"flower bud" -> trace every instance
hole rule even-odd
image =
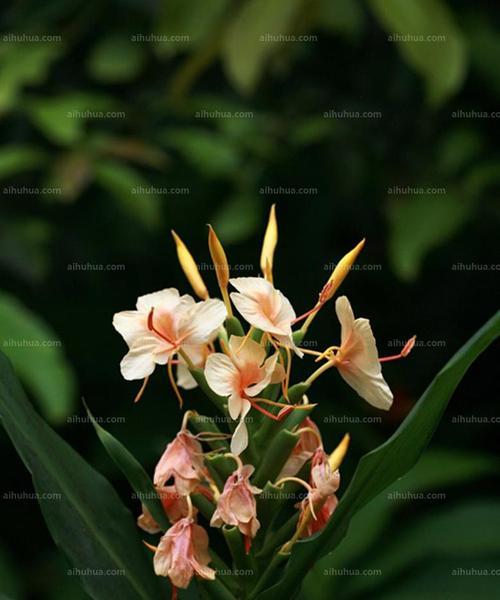
[[[209,294],[195,261],[184,243],[174,230],[172,230],[172,235],[175,241],[178,259],[182,269],[191,286],[198,297],[204,300],[209,298]]]
[[[262,272],[267,280],[272,282],[273,278],[272,274],[273,266],[274,254],[278,239],[278,232],[275,209],[275,204],[273,204],[270,211],[269,218],[264,238],[263,243],[260,261],[260,265]]]

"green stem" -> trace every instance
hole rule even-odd
[[[260,462],[256,472],[252,479],[253,483],[258,487],[264,486],[269,481],[273,482],[280,472],[300,438],[300,435],[284,430],[279,432],[272,441]]]
[[[266,569],[260,578],[257,584],[249,596],[247,600],[252,600],[256,599],[262,590],[267,586],[269,581],[272,580],[275,572],[280,566],[284,561],[288,559],[288,556],[277,553],[274,556]]]

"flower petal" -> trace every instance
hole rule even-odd
[[[245,417],[251,407],[250,403],[248,401],[241,412],[241,417],[239,423],[234,432],[231,441],[231,452],[237,456],[243,452],[247,448],[248,444],[248,432],[247,427],[245,421]]]
[[[143,379],[153,372],[156,364],[165,364],[169,356],[169,348],[164,344],[154,335],[147,334],[135,340],[129,351],[122,360],[120,365],[122,376],[127,380],[132,380]]]
[[[224,397],[230,396],[235,390],[235,380],[238,376],[238,371],[229,357],[221,353],[215,353],[210,355],[207,359],[204,372],[209,387],[217,394]]]
[[[122,336],[128,345],[130,347],[137,338],[147,332],[147,320],[144,315],[137,311],[121,311],[123,312],[116,313],[113,318],[113,326]]]
[[[209,299],[195,304],[188,312],[185,320],[180,327],[180,335],[185,338],[185,344],[204,344],[210,342],[215,336],[219,328],[223,323],[227,316],[227,311],[223,302],[218,299]]]

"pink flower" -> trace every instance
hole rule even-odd
[[[217,507],[211,519],[211,526],[219,527],[223,524],[231,525],[237,527],[247,540],[254,538],[261,525],[256,517],[256,501],[254,495],[259,494],[262,490],[250,484],[249,479],[255,468],[251,465],[240,465],[236,471],[227,478],[223,491],[218,500]]]
[[[301,510],[301,520],[307,508],[312,505],[314,508],[314,517],[308,523],[306,531],[307,536],[312,535],[323,528],[330,518],[337,506],[338,500],[335,494],[340,484],[340,474],[338,470],[332,472],[327,455],[321,447],[314,454],[311,465],[310,483],[311,489],[305,499],[297,505]]]
[[[238,290],[230,294],[232,301],[239,312],[249,324],[271,335],[283,345],[292,348],[301,357],[302,353],[295,345],[292,338],[292,325],[297,316],[289,300],[279,290],[275,289],[272,283],[262,278],[256,277],[241,277],[230,279],[230,283]]]
[[[169,520],[172,524],[189,514],[189,505],[186,496],[180,495],[175,486],[172,485],[157,489],[163,508]],[[151,514],[146,506],[142,503],[142,514],[138,517],[137,522],[138,526],[145,531],[151,534],[157,533],[162,530]],[[196,514],[196,509],[193,507],[194,514]]]
[[[244,418],[252,406],[249,399],[256,396],[270,383],[275,383],[281,380],[284,374],[281,366],[277,364],[278,353],[266,359],[266,351],[261,345],[251,339],[235,336],[231,336],[229,343],[230,356],[220,353],[211,354],[207,359],[205,369],[205,376],[208,384],[213,391],[221,396],[229,397],[228,404],[229,413],[232,419],[240,419],[239,423],[234,432],[231,443],[231,452],[237,456],[248,446],[248,434]]]
[[[377,408],[387,410],[392,406],[393,395],[382,375],[380,363],[375,339],[368,319],[362,318],[355,319],[352,309],[347,297],[343,296],[336,300],[336,312],[341,325],[341,347],[333,359],[334,363],[343,379],[366,401]]]
[[[121,362],[121,371],[124,378],[128,380],[143,379],[153,372],[157,364],[164,365],[182,348],[204,344],[212,341],[227,315],[224,304],[221,300],[213,299],[197,302],[189,295],[180,296],[176,288],[169,288],[161,291],[145,295],[138,298],[135,311],[125,311],[115,314],[113,320],[114,327],[123,337],[129,347],[129,351]]]
[[[279,479],[296,475],[308,460],[313,456],[317,449],[322,447],[320,432],[316,424],[308,416],[303,422],[300,433],[300,438],[278,476]]]
[[[215,580],[215,571],[207,566],[211,559],[208,551],[209,539],[205,530],[194,522],[193,518],[185,517],[175,523],[161,538],[154,556],[154,568],[156,575],[169,577],[173,586],[184,589],[188,587],[193,575],[198,575],[204,579]]]
[[[186,495],[192,492],[205,477],[205,471],[202,446],[199,442],[186,428],[179,432],[174,440],[168,444],[155,469],[154,476],[154,486],[162,488],[171,477],[174,477],[175,487],[179,495]]]

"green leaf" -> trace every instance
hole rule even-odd
[[[62,343],[50,327],[13,297],[5,293],[0,293],[0,336],[3,351],[10,359],[19,375],[33,393],[47,419],[54,423],[60,423],[75,409],[75,379],[73,371],[66,360],[61,347]]]
[[[0,113],[13,108],[23,87],[27,85],[34,85],[42,83],[46,78],[52,62],[60,56],[64,46],[59,42],[35,42],[23,43],[2,40],[0,48]]]
[[[474,196],[463,196],[445,188],[445,194],[436,194],[418,193],[396,196],[389,201],[387,209],[391,230],[389,242],[389,255],[392,266],[396,274],[403,279],[410,281],[418,276],[423,260],[428,253],[448,240],[463,227],[470,215],[474,206]]]
[[[133,43],[122,33],[107,36],[100,40],[93,49],[87,61],[87,68],[93,78],[104,83],[116,83],[127,82],[137,77],[145,61],[145,55],[141,43]]]
[[[414,468],[364,507],[354,516],[349,527],[349,534],[342,541],[335,551],[316,564],[308,577],[311,582],[319,578],[324,569],[339,570],[353,564],[354,560],[360,561],[363,553],[375,555],[375,546],[384,534],[385,529],[397,510],[404,504],[405,500],[398,500],[398,494],[419,493],[428,490],[443,490],[452,485],[464,485],[495,472],[497,463],[493,457],[472,452],[439,450],[427,451]],[[345,583],[345,578],[332,578],[327,587],[322,585],[318,593],[311,592],[311,600],[325,599],[340,592]],[[396,501],[388,499],[396,497]]]
[[[52,97],[42,97],[29,100],[26,104],[27,111],[32,121],[52,143],[64,145],[70,145],[80,141],[85,136],[85,125],[88,119],[125,118],[125,112],[117,110],[116,102],[107,96],[80,92],[74,92]]]
[[[300,585],[304,575],[320,557],[335,549],[345,535],[351,519],[366,504],[415,465],[431,438],[455,389],[472,363],[500,334],[500,310],[456,353],[434,379],[405,420],[391,437],[383,444],[361,458],[355,473],[332,518],[322,532],[308,539],[295,544],[281,579],[278,583],[259,595],[259,600],[270,600],[277,597],[293,597]]]
[[[217,211],[212,220],[214,227],[226,244],[236,243],[247,239],[253,235],[261,224],[263,209],[262,202],[260,198],[243,193],[232,197]]]
[[[370,559],[369,568],[380,570],[378,577],[359,577],[350,578],[344,590],[355,597],[373,593],[373,588],[388,582],[399,574],[411,571],[414,565],[430,557],[455,557],[456,561],[462,562],[464,556],[491,554],[499,551],[498,534],[500,527],[500,506],[498,502],[477,501],[443,509],[435,514],[431,513],[422,517],[402,528],[383,544],[378,546],[377,551]]]
[[[138,497],[147,508],[160,527],[165,531],[171,526],[167,518],[160,499],[149,476],[137,460],[124,445],[115,438],[107,431],[97,423],[86,404],[84,403],[88,414],[99,438],[108,453],[127,479]]]
[[[25,172],[40,168],[45,164],[45,153],[41,150],[30,146],[12,145],[4,146],[0,151],[0,179],[4,179]]]
[[[297,15],[304,4],[303,0],[249,0],[244,3],[234,19],[230,24],[225,36],[222,56],[227,75],[237,89],[244,93],[249,93],[255,88],[270,57],[278,50],[282,48],[283,43],[267,36],[278,36],[288,34]]]
[[[25,465],[31,474],[42,512],[52,537],[73,566],[89,596],[97,600],[113,598],[128,600],[156,600],[162,597],[151,563],[147,558],[130,513],[123,505],[109,482],[98,473],[43,421],[27,400],[5,356],[0,352],[0,414],[3,424]]]
[[[466,48],[463,36],[456,24],[452,13],[444,1],[440,0],[370,0],[369,4],[381,25],[388,32],[388,40],[397,42],[401,55],[412,68],[420,74],[425,81],[428,101],[433,106],[440,105],[460,89],[466,74]]]
[[[208,2],[204,0],[191,0],[187,3],[183,0],[171,0],[161,3],[160,8],[161,12],[156,20],[157,24],[155,34],[160,37],[155,39],[155,46],[159,55],[171,56],[181,51],[190,50],[197,47],[206,40],[209,35],[213,33],[215,27],[229,4],[229,0],[212,0]]]
[[[95,165],[95,180],[114,197],[116,201],[123,211],[129,214],[131,218],[151,230],[158,228],[162,221],[160,198],[149,182],[135,169],[121,162],[110,160],[100,160]]]
[[[240,168],[241,158],[237,145],[227,138],[219,133],[199,128],[191,128],[187,129],[174,129],[168,130],[161,136],[166,145],[177,150],[185,160],[189,162],[204,175],[215,177],[224,176],[231,176]]]

